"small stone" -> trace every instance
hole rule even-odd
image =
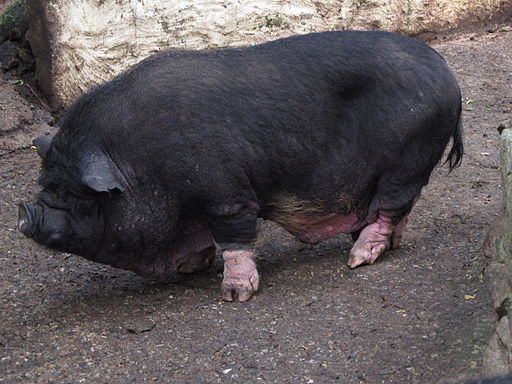
[[[126,326],[127,331],[131,332],[132,333],[138,334],[151,331],[155,326],[156,324],[150,320],[147,320],[139,322]]]

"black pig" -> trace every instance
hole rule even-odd
[[[457,82],[442,58],[427,45],[401,35],[383,32],[353,32],[345,31],[296,36],[251,47],[219,50],[185,51],[172,50],[149,57],[125,73],[79,97],[67,113],[56,137],[35,139],[44,163],[39,181],[43,189],[34,205],[20,204],[18,229],[38,243],[147,276],[166,276],[174,271],[191,272],[209,264],[219,246],[224,259],[223,299],[246,301],[258,288],[258,274],[253,258],[258,216],[279,223],[302,241],[315,243],[341,233],[351,233],[356,241],[347,261],[351,267],[374,262],[385,250],[398,246],[408,215],[452,137],[454,142],[446,160],[453,169],[462,159],[461,96]]]

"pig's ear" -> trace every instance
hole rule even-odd
[[[36,138],[32,141],[33,149],[36,150],[40,157],[44,159],[45,158],[48,151],[51,143],[53,139],[53,136],[48,135],[44,135]]]
[[[115,191],[124,192],[124,187],[117,181],[115,167],[109,159],[102,155],[93,154],[95,155],[90,155],[85,158],[82,167],[82,182],[91,189],[97,192],[110,192]]]

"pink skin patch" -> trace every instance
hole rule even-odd
[[[179,273],[187,274],[197,272],[202,270],[213,264],[215,257],[215,246],[211,246],[201,251],[195,253],[191,253],[179,260],[177,269]]]
[[[224,278],[222,284],[222,296],[225,301],[232,301],[237,298],[240,302],[248,301],[254,293],[258,290],[259,284],[259,278],[254,259],[254,251],[238,250],[240,251],[223,251],[224,267]]]
[[[290,226],[286,227],[285,228],[302,242],[310,243],[314,244],[333,237],[341,233],[350,233],[360,228],[360,224],[356,215],[356,214],[343,215],[331,214],[321,217],[304,219],[295,217]]]
[[[386,250],[398,247],[403,232],[407,222],[407,217],[401,220],[397,225],[393,225],[391,218],[383,214],[379,213],[376,221],[363,229],[358,239],[352,248],[350,252],[348,263],[349,267],[354,268],[360,265],[367,264],[373,264],[380,255]]]

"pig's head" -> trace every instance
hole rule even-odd
[[[213,244],[205,225],[194,224],[184,225],[177,221],[179,210],[173,193],[162,189],[145,176],[151,172],[140,171],[138,178],[133,175],[133,170],[123,163],[122,171],[112,158],[97,147],[71,138],[68,132],[59,131],[53,140],[47,136],[33,140],[43,163],[39,183],[42,188],[35,204],[21,203],[19,207],[18,228],[26,236],[43,245],[56,250],[73,253],[94,261],[133,271],[146,276],[165,277],[171,275],[185,264],[190,269],[191,258],[205,260],[214,256]],[[127,181],[125,174],[129,174],[131,182]]]
[[[98,151],[86,151],[78,159],[53,144],[51,136],[43,136],[34,140],[33,144],[44,162],[39,182],[43,188],[35,204],[20,203],[19,207],[18,228],[26,236],[41,244],[57,250],[69,252],[91,258],[103,252],[99,247],[104,247],[106,231],[105,212],[104,207],[105,203],[114,199],[125,190],[120,183],[115,168],[109,159]]]

